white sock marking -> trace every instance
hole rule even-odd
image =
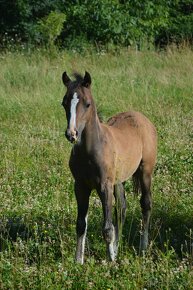
[[[116,256],[115,253],[114,245],[115,239],[115,230],[113,225],[113,234],[112,239],[109,245],[108,246],[109,253],[111,261],[114,261]]]
[[[83,265],[84,261],[84,258],[85,244],[87,230],[87,226],[88,214],[85,219],[86,225],[85,232],[83,236],[82,243],[82,247],[81,258],[81,262]]]
[[[85,244],[87,229],[87,222],[88,216],[87,214],[85,218],[86,226],[84,234],[80,237],[79,238],[77,242],[76,253],[76,261],[81,264],[85,263],[84,262],[84,256]]]

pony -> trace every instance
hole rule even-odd
[[[74,74],[75,80],[71,80],[65,71],[62,75],[63,82],[67,90],[63,99],[62,104],[65,110],[67,122],[67,128],[65,132],[66,139],[73,144],[69,161],[69,166],[75,181],[74,188],[77,204],[77,220],[76,225],[77,241],[75,259],[78,263],[83,264],[84,260],[85,241],[87,229],[87,216],[89,204],[89,199],[92,189],[96,190],[101,201],[102,205],[104,219],[102,232],[106,244],[108,257],[110,261],[115,261],[118,251],[119,235],[125,219],[126,213],[126,200],[125,196],[124,183],[128,178],[133,177],[136,190],[141,192],[140,202],[142,211],[142,227],[140,243],[140,247],[141,251],[145,251],[148,245],[148,232],[152,203],[151,185],[153,171],[156,163],[157,141],[157,134],[154,125],[142,113],[134,111],[122,112],[110,118],[106,124],[100,121],[97,113],[96,106],[91,91],[91,76],[87,71],[84,76],[77,73]],[[113,195],[116,203],[116,208],[121,210],[115,210],[115,221],[113,225]]]

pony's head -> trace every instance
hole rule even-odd
[[[86,124],[90,117],[92,113],[91,108],[93,104],[93,100],[91,94],[90,88],[91,84],[91,77],[89,73],[85,71],[85,75],[83,78],[80,74],[74,73],[75,80],[72,82],[65,71],[62,76],[63,83],[67,89],[66,93],[63,99],[62,104],[64,108],[66,113],[67,123],[67,128],[65,134],[66,138],[72,143],[76,143],[81,141],[81,135],[84,129]]]

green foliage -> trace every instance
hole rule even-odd
[[[111,42],[115,44],[115,45],[126,46],[146,40],[154,37],[162,27],[167,27],[168,18],[168,8],[156,2],[148,1],[139,2],[127,1],[121,4],[117,1],[109,2],[110,1],[93,0],[91,1],[81,1],[72,6],[68,12],[69,22],[68,30],[66,32],[66,36],[70,34],[74,37],[78,35],[84,35],[88,39],[96,42],[99,44],[107,44]]]
[[[70,49],[75,48],[80,51],[83,46],[87,47],[88,43],[96,46],[99,48],[113,46],[128,46],[137,45],[140,49],[145,43],[154,44],[157,46],[166,45],[173,42],[179,44],[183,42],[187,42],[192,43],[193,11],[193,7],[192,0],[177,0],[173,1],[169,0],[158,1],[146,0],[142,1],[122,0],[115,0],[111,1],[105,0],[75,0],[71,1],[53,0],[34,1],[22,0],[2,0],[0,3],[0,30],[1,46],[7,46],[10,39],[16,40],[33,44],[46,43],[55,43],[59,37],[58,45],[59,44]],[[61,25],[65,20],[65,26]]]
[[[47,42],[49,46],[53,46],[56,39],[61,33],[63,28],[63,25],[66,19],[66,15],[63,13],[56,12],[52,11],[49,15],[44,17],[38,22],[38,26],[37,29],[40,33],[42,36],[42,40],[43,38],[46,44]]]
[[[44,17],[48,15],[52,11],[60,11],[59,7],[62,3],[62,0],[42,0],[44,1],[39,0],[35,1],[21,0],[12,1],[12,0],[7,1],[3,0],[0,3],[0,36],[2,40],[2,45],[6,45],[7,38],[15,39],[19,38],[21,42],[35,43],[42,41],[39,38],[39,34],[37,30],[37,23]],[[3,44],[3,43],[4,38],[5,40]]]

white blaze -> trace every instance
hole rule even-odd
[[[77,93],[75,92],[73,95],[73,97],[71,101],[70,116],[70,130],[75,130],[76,126],[76,108],[79,101]]]

